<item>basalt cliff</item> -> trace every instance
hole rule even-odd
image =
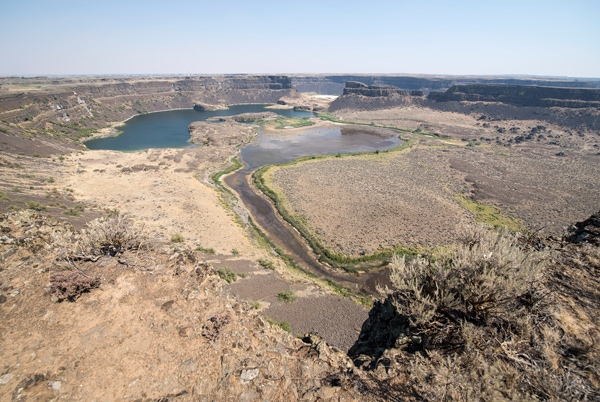
[[[112,123],[125,120],[136,115],[163,110],[180,108],[191,109],[195,104],[220,105],[243,103],[276,103],[282,96],[293,97],[296,93],[288,76],[217,76],[213,77],[170,78],[166,77],[152,78],[64,78],[51,80],[47,78],[0,78],[0,117],[3,133],[15,131],[27,135],[36,135],[43,131],[59,138],[64,137],[79,138],[88,136],[93,132]]]

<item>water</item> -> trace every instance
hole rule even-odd
[[[402,143],[393,131],[385,131],[363,126],[329,126],[290,131],[282,130],[276,133],[260,130],[259,136],[241,150],[241,159],[245,164],[244,168],[225,177],[224,182],[236,192],[258,225],[263,228],[270,240],[279,247],[299,265],[320,276],[368,293],[374,292],[376,283],[381,282],[381,276],[386,274],[375,272],[358,276],[335,270],[319,262],[317,257],[295,229],[280,220],[272,205],[255,191],[249,184],[250,176],[256,168],[268,164],[286,162],[305,155],[371,151],[389,148]],[[226,110],[203,112],[192,110],[179,110],[160,112],[137,116],[131,119],[123,126],[119,128],[124,133],[116,137],[96,139],[85,142],[88,149],[105,149],[123,151],[134,151],[152,148],[181,148],[190,147],[188,127],[193,121],[203,121],[215,116],[229,116],[237,114],[271,111],[287,117],[297,117],[312,116],[311,112],[298,112],[288,109],[266,109],[264,105],[235,105]]]
[[[377,132],[372,132],[366,128],[334,126],[330,127],[306,128],[302,132],[290,134],[283,131],[275,133],[271,132],[262,132],[251,144],[244,147],[241,152],[241,159],[251,171],[263,165],[290,161],[302,156],[318,154],[326,154],[367,151],[373,151],[392,147],[402,142],[395,136],[383,135]]]
[[[215,116],[230,116],[243,113],[253,113],[270,111],[288,117],[297,117],[312,116],[311,112],[301,112],[288,109],[266,109],[266,105],[233,105],[228,110],[208,111],[198,111],[191,109],[159,112],[136,116],[127,121],[125,125],[118,129],[124,133],[118,136],[107,138],[100,138],[87,141],[85,145],[90,149],[102,149],[124,151],[135,151],[153,148],[183,148],[195,146],[189,142],[190,138],[188,127],[193,121],[203,121]]]
[[[278,214],[272,204],[256,192],[250,184],[252,172],[258,167],[268,164],[286,162],[305,155],[371,151],[393,147],[401,143],[396,132],[376,130],[362,126],[330,126],[332,127],[308,128],[299,133],[290,134],[283,132],[274,133],[261,131],[260,135],[250,144],[242,149],[241,158],[245,165],[243,169],[224,177],[224,182],[235,191],[255,221],[263,230],[269,239],[297,264],[322,278],[326,278],[365,293],[376,293],[376,285],[384,283],[387,272],[376,272],[360,275],[352,275],[342,271],[333,269],[319,262],[318,258],[306,242],[295,229],[278,218]]]

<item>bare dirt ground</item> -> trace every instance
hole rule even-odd
[[[61,243],[54,243],[51,233],[64,227],[28,210],[21,215],[0,215],[2,268],[0,272],[0,362],[0,401],[45,401],[49,400],[96,401],[136,400],[147,401],[311,400],[371,400],[370,396],[328,385],[326,379],[353,365],[347,356],[324,345],[304,343],[260,318],[249,304],[223,296],[224,281],[220,280],[198,254],[171,250],[165,253],[153,250],[127,251],[115,257],[104,255],[94,261],[73,261],[69,264],[55,258]],[[50,285],[53,275],[63,272],[74,272],[71,263],[88,277],[98,278],[99,286],[72,301],[56,301]]]
[[[492,127],[482,127],[479,118],[454,113],[434,111],[411,107],[367,112],[343,111],[337,114],[348,120],[365,121],[414,129],[420,127],[450,138],[470,140],[475,146],[465,146],[466,142],[442,141],[431,137],[417,136],[421,144],[408,152],[368,157],[348,157],[306,162],[299,165],[272,170],[273,186],[290,201],[293,212],[305,217],[316,233],[333,249],[352,255],[375,252],[379,247],[389,247],[398,243],[409,246],[446,244],[454,240],[454,230],[459,222],[472,221],[474,217],[452,198],[457,194],[464,194],[476,201],[499,206],[511,215],[522,220],[529,230],[541,230],[559,236],[571,222],[582,220],[597,209],[600,198],[600,158],[596,150],[598,135],[592,132],[581,135],[569,134],[569,130],[535,121],[493,122],[507,127],[503,133]],[[540,134],[515,144],[515,131],[526,132],[543,125]],[[518,127],[511,133],[510,127]]]
[[[192,137],[199,143],[208,143],[208,145],[190,149],[151,150],[131,153],[108,151],[82,151],[68,154],[69,149],[57,150],[65,155],[57,154],[56,146],[41,149],[39,142],[10,136],[4,145],[23,148],[23,155],[3,151],[0,161],[0,189],[4,195],[0,200],[1,210],[26,209],[31,201],[39,204],[40,212],[71,224],[77,229],[110,210],[118,210],[132,218],[136,226],[147,234],[151,243],[161,246],[194,249],[198,246],[215,251],[215,256],[205,255],[218,268],[225,267],[248,275],[225,287],[234,296],[245,300],[261,302],[260,313],[275,320],[289,322],[293,334],[300,335],[305,331],[317,331],[331,343],[344,350],[348,350],[356,338],[356,330],[367,317],[367,308],[349,302],[346,311],[348,319],[340,324],[335,310],[339,304],[339,296],[332,294],[324,284],[316,284],[301,275],[289,272],[282,263],[251,240],[246,230],[237,223],[230,208],[226,207],[216,190],[203,182],[209,173],[219,169],[239,149],[235,146],[248,140],[255,130],[249,125],[229,121],[216,124],[202,122],[192,127]],[[302,314],[304,306],[297,302],[286,305],[288,314],[271,314],[268,309],[283,303],[275,295],[284,290],[293,290],[300,299],[318,297],[318,309]],[[259,266],[256,261],[262,258],[272,259],[278,271],[271,271]],[[171,243],[171,236],[178,233],[186,239],[183,243]],[[77,205],[83,208],[74,216],[65,213]]]
[[[215,252],[229,254],[233,248],[251,256],[255,255],[254,249],[241,228],[235,224],[231,214],[221,206],[215,190],[201,183],[186,167],[190,164],[196,163],[196,169],[200,170],[203,166],[201,161],[196,159],[197,151],[191,150],[151,150],[146,152],[128,153],[105,151],[95,151],[67,157],[67,161],[73,166],[74,174],[68,178],[68,184],[74,191],[73,195],[82,201],[91,204],[96,204],[111,209],[118,209],[128,214],[145,227],[153,237],[164,242],[169,242],[172,235],[178,232],[184,236],[188,245],[215,249]]]

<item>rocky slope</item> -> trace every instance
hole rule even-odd
[[[98,78],[84,80],[60,79],[50,82],[46,80],[20,82],[23,80],[5,78],[1,80],[3,89],[0,93],[0,129],[2,133],[11,133],[34,137],[46,134],[58,138],[78,138],[87,137],[100,128],[122,121],[139,114],[169,109],[191,108],[196,104],[276,103],[282,96],[293,97],[295,92],[289,78],[285,76],[216,76],[218,77],[160,78],[149,79],[127,78],[116,79]]]
[[[1,336],[0,401],[55,400],[218,401],[242,400],[363,401],[417,400],[463,389],[468,394],[456,394],[459,400],[480,400],[480,391],[490,392],[501,400],[528,395],[519,388],[519,380],[488,382],[490,377],[505,377],[504,371],[482,373],[475,393],[467,390],[470,379],[445,364],[457,356],[481,347],[488,354],[499,345],[467,344],[444,343],[459,337],[435,323],[429,328],[414,326],[413,316],[400,312],[403,296],[396,293],[375,304],[349,357],[310,333],[298,339],[263,320],[250,305],[223,294],[224,283],[198,253],[178,248],[160,250],[148,246],[141,234],[129,228],[127,222],[118,216],[91,223],[86,231],[73,235],[69,226],[31,211],[0,215],[0,257],[0,288]],[[598,314],[597,309],[598,286],[594,278],[599,266],[597,215],[575,226],[572,233],[595,231],[579,245],[529,239],[530,248],[554,250],[554,258],[544,276],[544,289],[553,290],[544,299],[549,312],[543,322],[554,322],[559,327],[540,330],[548,337],[558,329],[563,335],[549,343],[542,357],[522,356],[511,363],[510,371],[531,357],[544,366],[518,369],[529,375],[535,369],[546,374],[543,383],[554,387],[542,388],[538,382],[527,384],[543,400],[575,396],[581,400],[593,400],[599,395],[597,377]],[[546,355],[557,359],[562,368],[551,371],[552,360],[544,360]],[[567,278],[578,277],[577,290]],[[570,378],[556,376],[566,370]]]
[[[222,289],[225,283],[197,253],[178,249],[162,251],[146,247],[137,234],[109,219],[103,221],[79,236],[72,234],[69,227],[31,211],[0,215],[0,253],[2,260],[0,275],[1,348],[0,401],[51,400],[225,401],[294,400],[375,400],[370,388],[378,385],[372,376],[356,371],[352,362],[344,353],[327,345],[317,336],[307,334],[302,341],[260,318],[250,305],[224,295]],[[109,236],[98,238],[99,232]]]
[[[359,82],[349,81],[346,84],[342,95],[333,101],[329,106],[329,111],[333,111],[358,108],[365,110],[370,110],[386,108],[397,106],[406,106],[414,104],[421,104],[424,99],[421,91],[413,91],[409,92],[393,86],[369,86]]]
[[[445,92],[432,92],[425,98],[421,90],[408,92],[388,87],[369,86],[349,81],[344,89],[344,94],[330,104],[329,111],[335,112],[343,110],[354,111],[372,111],[397,107],[421,107],[427,110],[460,113],[494,121],[507,120],[539,120],[578,130],[578,134],[590,130],[600,130],[600,90],[594,89],[496,85],[468,85],[454,86]]]

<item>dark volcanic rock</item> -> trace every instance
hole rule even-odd
[[[431,92],[428,97],[429,100],[438,102],[451,101],[492,102],[499,102],[521,106],[542,107],[585,108],[600,108],[600,89],[563,88],[511,85],[454,85],[444,93],[438,92]]]
[[[355,109],[370,110],[409,105],[415,102],[422,102],[423,98],[420,96],[411,96],[408,91],[391,86],[369,86],[360,82],[351,81],[346,83],[343,94],[331,103],[329,107],[329,111],[334,111],[344,109]]]
[[[600,246],[600,210],[598,213],[594,214],[584,221],[577,223],[570,228],[569,233],[566,237],[565,240],[572,243],[580,243],[585,242]]]
[[[389,96],[395,94],[404,95],[402,96],[407,96],[410,94],[406,91],[392,86],[368,86],[360,82],[355,82],[351,81],[346,83],[343,94],[344,95],[354,94],[371,97],[378,97]]]

